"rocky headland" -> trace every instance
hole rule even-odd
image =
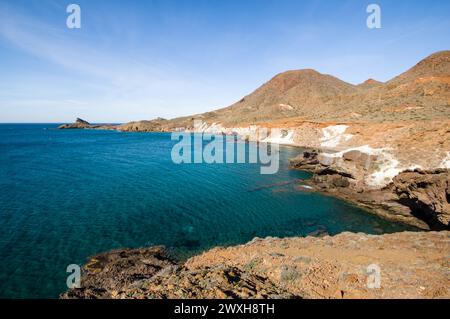
[[[370,165],[374,165],[372,155],[353,150],[343,153],[341,157],[330,157],[315,150],[305,151],[296,158],[291,159],[291,168],[313,172],[313,178],[305,183],[317,190],[354,203],[370,212],[389,220],[403,222],[423,229],[448,230],[450,225],[450,169],[438,169],[430,170],[414,169],[402,171],[390,181],[380,188],[372,187],[366,183]]]

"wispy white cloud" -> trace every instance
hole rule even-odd
[[[63,107],[72,107],[70,100],[77,100],[84,105],[90,105],[101,110],[106,105],[112,109],[121,109],[126,108],[136,111],[136,115],[157,116],[161,115],[170,117],[194,111],[203,111],[214,106],[215,101],[219,101],[218,97],[220,90],[206,79],[195,77],[188,71],[161,58],[147,57],[140,59],[136,56],[129,56],[116,53],[113,48],[90,42],[88,38],[84,38],[76,31],[54,26],[40,21],[35,18],[16,11],[8,7],[2,7],[0,11],[0,39],[4,39],[10,45],[64,70],[68,77],[87,79],[96,89],[97,95],[90,92],[90,96],[84,95],[80,88],[75,93],[81,95],[59,99],[44,99],[40,97],[32,96],[17,97],[13,100],[5,101],[0,98],[0,103],[9,106],[13,105],[17,107],[35,105],[53,107],[58,104]],[[170,98],[175,94],[179,96],[177,104]],[[204,92],[210,92],[211,96],[205,97]],[[103,36],[96,36],[97,40]]]

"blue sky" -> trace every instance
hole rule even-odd
[[[168,118],[202,112],[227,106],[249,93],[278,73],[290,69],[312,68],[355,84],[370,78],[386,81],[411,67],[421,59],[436,51],[450,49],[450,0],[397,0],[381,1],[335,0],[311,1],[289,0],[198,0],[158,1],[130,0],[126,1],[76,0],[67,1],[49,0],[0,0],[0,122],[68,122],[79,116],[93,122],[124,122],[161,116]],[[382,29],[368,29],[366,25],[366,6],[371,3],[380,4],[382,12]],[[82,29],[68,29],[66,25],[66,8],[71,2],[81,6]]]

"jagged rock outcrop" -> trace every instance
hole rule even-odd
[[[418,170],[402,172],[394,178],[391,188],[394,193],[398,195],[399,202],[411,208],[412,213],[418,215],[436,228],[442,227],[448,229],[450,225],[450,170],[446,169],[439,169],[431,171],[426,171]]]
[[[182,262],[176,263],[167,257],[161,248],[115,251],[94,257],[84,268],[81,289],[73,289],[63,294],[63,298],[336,298],[450,298],[448,270],[450,265],[447,254],[450,250],[450,232],[406,232],[376,236],[363,234],[344,233],[334,236],[277,239],[279,238],[255,239],[244,245],[225,248],[216,248]]]

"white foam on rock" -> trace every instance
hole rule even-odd
[[[392,183],[393,178],[402,172],[408,170],[422,169],[422,166],[414,164],[406,167],[405,166],[401,166],[399,161],[395,158],[393,154],[388,151],[384,151],[378,156],[379,169],[370,175],[367,181],[370,186],[378,187],[382,187],[387,186],[391,181]]]
[[[283,145],[290,145],[294,144],[293,135],[294,137],[294,131],[292,130],[286,130],[273,129],[268,137],[265,138],[260,141],[266,143],[271,143]],[[285,135],[283,132],[285,131]]]
[[[392,181],[394,177],[400,173],[403,169],[399,167],[399,162],[391,153],[386,151],[387,152],[381,152],[378,156],[379,169],[370,175],[367,180],[367,184],[371,186],[378,187],[383,187],[387,185]]]
[[[439,166],[441,167],[439,168],[443,168],[450,169],[450,152],[447,152],[447,156],[444,158]]]
[[[345,134],[346,129],[347,131],[348,126],[346,125],[335,125],[333,126],[329,126],[325,128],[322,129],[322,132],[323,136],[320,140],[321,142],[321,146],[324,147],[331,148],[336,147],[340,144],[349,140],[354,136],[350,134]]]

